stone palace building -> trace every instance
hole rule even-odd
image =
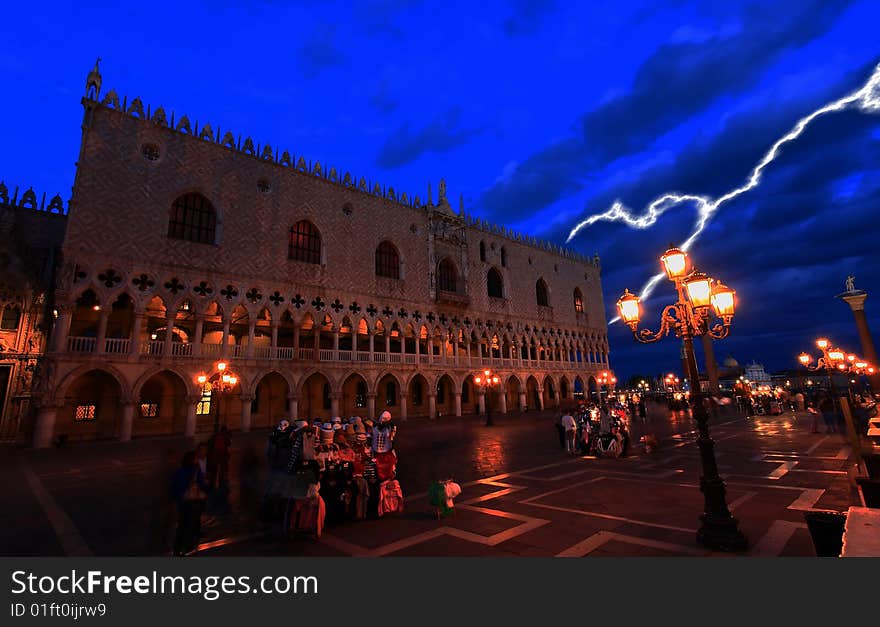
[[[142,435],[209,433],[217,423],[243,430],[268,427],[284,417],[374,416],[388,408],[396,418],[476,414],[488,403],[493,413],[554,406],[597,390],[596,375],[610,367],[599,261],[474,218],[450,205],[443,180],[435,203],[430,188],[424,200],[216,128],[108,92],[102,95],[97,64],[87,78],[80,153],[55,285],[52,332],[35,394],[34,445],[47,447],[55,437],[128,439]],[[237,379],[231,390],[219,392],[197,378],[215,376],[220,360]],[[488,368],[500,381],[487,389],[473,377]]]

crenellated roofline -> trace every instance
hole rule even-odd
[[[33,210],[50,214],[67,216],[68,209],[59,193],[52,197],[47,204],[47,195],[44,191],[39,200],[37,194],[31,186],[20,194],[20,188],[16,186],[11,197],[10,197],[8,188],[4,181],[0,180],[0,205],[5,205],[20,208]]]
[[[101,107],[119,112],[130,117],[203,141],[213,143],[255,159],[319,178],[328,183],[342,186],[350,190],[376,197],[410,208],[428,212],[445,210],[462,221],[468,227],[574,261],[598,268],[600,263],[598,255],[590,257],[548,241],[492,223],[464,211],[463,200],[460,200],[458,215],[451,211],[443,191],[438,206],[433,203],[429,184],[426,203],[420,197],[397,192],[392,186],[381,185],[363,177],[358,178],[347,171],[331,167],[285,150],[280,153],[268,143],[262,145],[250,138],[224,130],[218,124],[216,130],[209,124],[192,123],[186,114],[177,119],[173,111],[168,115],[162,105],[153,110],[149,104],[145,108],[141,99],[137,97],[130,102],[124,96],[121,103],[116,91],[111,89],[100,101],[100,75],[93,69],[87,82],[87,92],[81,103],[86,107]],[[445,189],[445,183],[441,180],[441,189]]]

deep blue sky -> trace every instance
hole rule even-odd
[[[463,193],[469,212],[562,243],[577,219],[605,209],[616,197],[635,210],[664,190],[715,195],[739,184],[765,151],[801,117],[863,83],[880,60],[877,1],[699,2],[672,0],[625,3],[518,0],[432,3],[416,0],[362,2],[294,1],[123,3],[86,1],[6,3],[0,65],[5,91],[0,107],[5,142],[0,180],[69,197],[77,154],[84,78],[100,55],[105,88],[219,126],[424,197],[427,183],[446,177],[452,199]],[[851,351],[859,348],[849,307],[834,299],[849,272],[872,296],[867,303],[873,328],[880,334],[880,259],[875,215],[880,207],[880,116],[846,111],[819,120],[770,167],[761,186],[724,207],[692,252],[702,267],[739,291],[740,306],[732,336],[715,347],[720,359],[730,352],[743,364],[754,359],[773,369],[788,367],[817,334],[829,335]],[[657,269],[656,258],[670,240],[683,241],[695,215],[684,206],[668,214],[651,230],[637,232],[617,224],[597,224],[576,237],[571,247],[602,256],[604,294],[609,317],[624,286],[636,291]],[[621,377],[680,368],[676,340],[638,346],[621,324],[609,327],[613,365]],[[664,285],[646,305],[647,318],[653,321],[672,292]]]

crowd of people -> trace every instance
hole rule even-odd
[[[568,455],[593,455],[599,457],[622,457],[628,455],[630,447],[629,424],[630,415],[634,416],[640,407],[634,404],[629,409],[615,399],[600,403],[582,403],[575,407],[570,407],[557,413],[555,424],[558,434],[560,446]]]
[[[355,417],[345,419],[337,417],[328,422],[281,420],[269,435],[265,453],[269,476],[259,503],[259,517],[265,523],[277,526],[284,537],[296,534],[308,534],[319,537],[325,525],[339,524],[344,521],[377,518],[403,509],[403,494],[397,478],[397,453],[393,447],[398,430],[389,411],[384,411],[377,421]],[[228,504],[229,484],[228,480],[231,440],[227,428],[221,427],[209,440],[186,452],[171,481],[171,496],[176,501],[178,517],[173,549],[175,555],[189,555],[197,548],[203,524],[212,522],[214,513],[221,513]]]
[[[270,475],[259,514],[265,523],[280,523],[283,534],[306,533],[320,537],[324,525],[333,525],[345,521],[379,517],[403,509],[403,494],[396,477],[398,460],[394,445],[397,429],[390,412],[384,411],[377,422],[355,416],[345,420],[338,416],[327,422],[301,420],[292,424],[283,419],[268,438],[266,454]]]

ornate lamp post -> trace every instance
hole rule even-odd
[[[852,354],[846,354],[838,347],[831,348],[829,340],[821,338],[816,341],[817,346],[822,352],[822,356],[816,360],[816,364],[812,365],[813,357],[804,351],[798,357],[800,364],[806,369],[812,371],[825,371],[829,379],[830,387],[836,407],[838,396],[833,376],[838,373],[843,374],[851,373],[870,377],[876,375],[876,370],[874,366]]]
[[[199,374],[196,380],[204,391],[206,385],[210,385],[211,391],[217,394],[216,404],[216,409],[214,413],[214,432],[216,435],[219,431],[220,406],[221,398],[225,398],[225,394],[233,389],[238,381],[237,376],[229,370],[226,362],[220,361],[215,364],[214,371],[209,374]]]
[[[687,253],[672,245],[660,259],[666,274],[675,286],[678,298],[676,302],[662,309],[660,330],[638,329],[641,316],[639,297],[626,290],[617,303],[621,319],[630,327],[636,340],[643,343],[657,342],[672,331],[682,340],[688,378],[697,384],[691,386],[692,412],[698,426],[699,436],[698,442],[702,463],[701,490],[704,495],[704,512],[700,518],[702,523],[697,533],[698,542],[713,549],[735,551],[747,548],[747,540],[738,527],[738,521],[731,514],[727,505],[725,483],[719,475],[714,453],[714,443],[709,434],[708,422],[709,416],[699,384],[699,375],[693,348],[693,337],[707,334],[714,339],[722,339],[728,336],[735,309],[735,291],[695,269],[691,270]],[[720,321],[711,325],[712,312]]]
[[[486,419],[485,426],[494,426],[491,415],[489,390],[494,386],[500,384],[500,380],[499,376],[492,373],[492,371],[487,369],[474,377],[474,383],[481,388],[484,399],[484,403],[486,415]]]

